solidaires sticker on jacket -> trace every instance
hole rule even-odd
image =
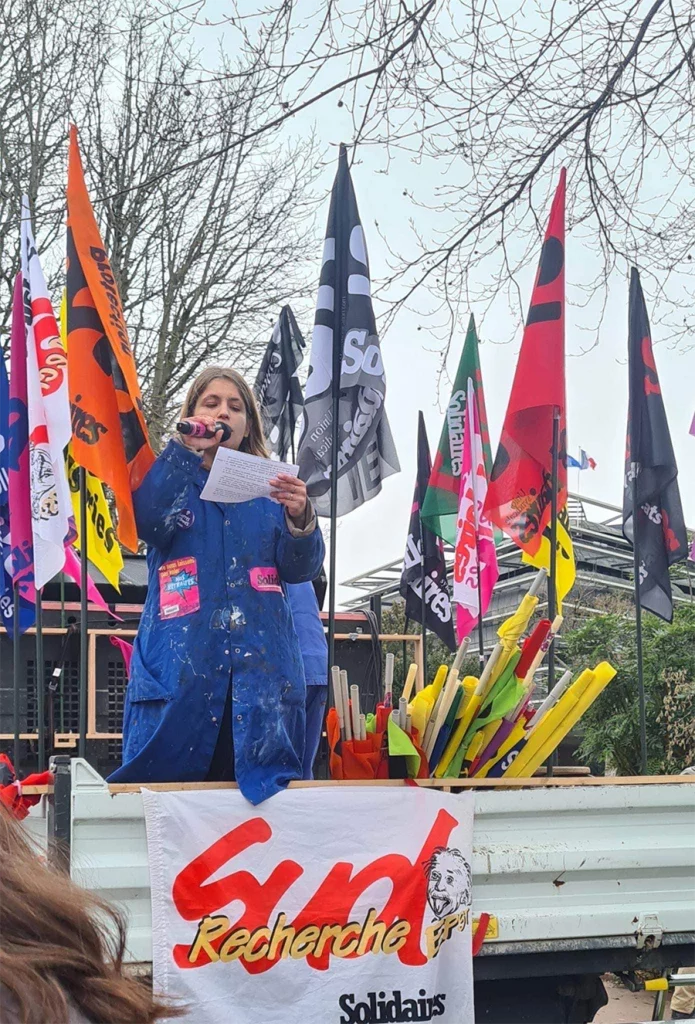
[[[471,948],[471,858],[473,807],[471,794],[452,795],[414,788],[297,789],[281,793],[254,809],[237,791],[143,792],[151,873],[154,981],[156,990],[187,1005],[186,1021],[219,1024],[387,1024],[435,1020],[443,1024],[474,1024]]]

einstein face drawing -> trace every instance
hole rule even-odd
[[[457,912],[463,907],[470,906],[472,878],[470,867],[459,850],[447,848],[437,849],[426,866],[428,878],[427,898],[434,915],[440,919]]]
[[[50,458],[45,449],[30,443],[31,508],[33,520],[48,520],[59,514],[58,498],[54,473]]]

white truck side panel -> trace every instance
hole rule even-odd
[[[499,942],[577,940],[608,936],[629,937],[631,943],[644,915],[656,915],[664,933],[692,931],[695,925],[695,785],[633,785],[626,786],[542,788],[522,790],[478,790],[475,795],[474,861],[474,913],[487,912],[499,919]],[[121,906],[128,918],[128,956],[135,962],[151,961],[151,914],[148,860],[142,800],[140,794],[109,794],[107,785],[85,762],[73,761],[72,876],[78,883]]]

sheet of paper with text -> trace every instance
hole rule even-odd
[[[298,466],[268,459],[221,447],[217,451],[209,474],[209,478],[201,493],[201,497],[206,500],[224,503],[236,503],[248,501],[261,497],[270,497],[271,488],[268,482],[280,473],[298,476]]]

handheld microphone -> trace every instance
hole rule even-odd
[[[194,437],[207,439],[214,438],[218,431],[222,432],[221,443],[227,441],[231,437],[232,431],[230,427],[226,424],[218,421],[215,425],[214,429],[207,426],[201,422],[189,422],[184,421],[177,423],[176,428],[177,432]]]

